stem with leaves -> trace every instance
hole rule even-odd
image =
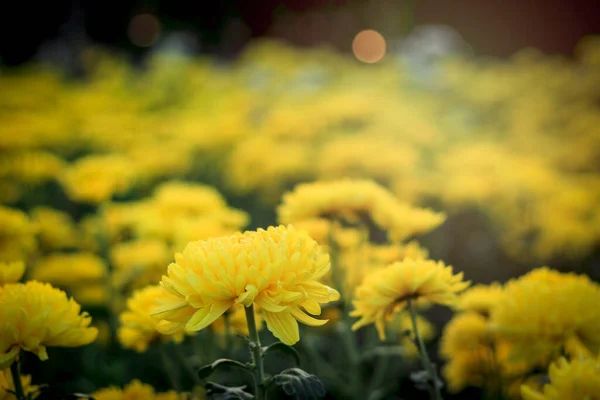
[[[17,400],[27,400],[22,384],[20,373],[19,365],[19,361],[14,361],[10,367],[15,393]]]
[[[262,350],[256,324],[253,303],[249,307],[245,307],[246,318],[250,337],[249,345],[253,363],[255,387],[256,400],[265,400],[265,390],[264,385],[265,377]]]
[[[424,342],[418,330],[416,313],[410,297],[407,301],[407,305],[409,310],[414,333],[419,349],[420,356],[424,370],[428,372],[428,379],[427,379],[430,396],[433,399],[438,400],[442,400],[440,389],[438,384],[439,380],[434,367],[429,358],[427,352]]]

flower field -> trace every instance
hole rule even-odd
[[[39,63],[0,70],[0,400],[93,398],[98,400],[253,399],[506,399],[547,400],[600,399],[600,37],[585,37],[571,59],[526,49],[505,60],[457,53],[416,64],[409,54],[390,54],[378,64],[364,64],[326,47],[303,49],[264,39],[255,41],[233,62],[225,63],[214,58],[159,52],[135,67],[127,58],[91,46],[80,54],[77,74]]]

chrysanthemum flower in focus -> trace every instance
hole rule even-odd
[[[600,358],[587,358],[583,357],[568,361],[563,357],[549,367],[549,374],[550,383],[543,386],[542,391],[538,391],[528,385],[521,386],[521,393],[524,400],[553,400],[576,399],[595,399],[600,398]]]
[[[172,340],[178,343],[182,341],[184,332],[178,332],[172,335],[162,335],[156,329],[156,321],[150,315],[151,311],[156,307],[156,299],[162,296],[168,296],[160,286],[157,285],[144,288],[133,293],[132,297],[127,300],[127,309],[119,315],[120,327],[117,334],[119,341],[123,347],[133,349],[139,352],[145,351],[153,341],[158,339],[167,340]]]
[[[81,313],[81,307],[72,299],[68,299],[65,293],[49,285],[34,281],[30,281],[24,284],[6,284],[0,292],[0,341],[0,367],[4,368],[10,365],[16,358],[21,350],[33,352],[42,360],[46,360],[48,356],[46,350],[47,346],[64,347],[76,347],[88,344],[95,340],[98,332],[96,328],[89,327],[92,320],[87,313]]]
[[[14,385],[12,374],[9,368],[0,371],[0,400],[14,400],[16,396],[12,393],[15,390]],[[27,375],[21,375],[21,383],[23,390],[26,395],[37,390],[37,386],[31,385],[31,377]]]
[[[163,334],[172,334],[186,329],[196,331],[203,329],[212,323],[235,304],[242,304],[247,307],[256,304],[269,330],[284,343],[291,345],[299,341],[299,330],[297,321],[313,326],[324,325],[327,320],[318,320],[307,314],[317,315],[321,313],[321,304],[339,299],[339,292],[319,282],[330,268],[329,257],[306,232],[298,232],[292,227],[279,226],[230,236],[189,243],[181,254],[175,254],[176,262],[169,265],[167,276],[163,276],[161,286],[170,294],[158,298],[159,305],[153,315],[160,320],[156,328]]]
[[[181,396],[174,391],[170,391],[162,393],[156,393],[153,387],[138,380],[134,380],[122,389],[111,387],[98,390],[92,396],[97,400],[176,400],[180,400]]]
[[[566,274],[544,268],[539,268],[521,277],[508,282],[505,286],[503,299],[492,310],[490,322],[493,328],[499,335],[514,346],[514,357],[528,361],[533,365],[545,365],[560,354],[562,348],[571,356],[598,354],[600,348],[600,285],[591,281],[588,277],[570,273]]]
[[[396,313],[404,309],[407,305],[408,299],[417,303],[429,302],[447,305],[451,305],[456,302],[458,293],[468,287],[470,283],[462,280],[464,274],[460,273],[453,276],[452,266],[446,266],[440,261],[406,259],[375,271],[366,277],[363,283],[356,289],[356,298],[353,302],[355,309],[349,315],[361,318],[352,326],[354,330],[374,322],[381,340],[385,340],[385,323]]]
[[[10,283],[15,283],[19,281],[22,277],[25,271],[25,264],[21,261],[17,261],[13,262],[0,262],[0,286]]]

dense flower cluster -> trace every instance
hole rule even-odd
[[[98,400],[142,400],[140,399],[149,400],[180,400],[181,396],[177,392],[172,391],[161,393],[156,393],[154,389],[151,385],[145,384],[137,380],[134,380],[127,385],[122,389],[115,387],[111,387],[98,390],[92,396]]]

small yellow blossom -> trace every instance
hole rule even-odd
[[[352,326],[354,330],[374,322],[381,339],[385,339],[385,322],[395,314],[405,308],[408,300],[437,303],[445,305],[454,305],[457,299],[457,294],[469,286],[469,282],[462,281],[463,273],[453,275],[452,266],[445,266],[443,262],[437,262],[429,260],[419,260],[405,259],[373,272],[367,276],[363,282],[356,290],[356,298],[353,302],[355,308],[349,315],[361,318]]]
[[[31,213],[32,222],[36,225],[40,244],[44,249],[51,250],[57,250],[77,247],[79,239],[79,234],[77,228],[70,215],[62,211],[47,207],[37,207]]]
[[[67,289],[73,289],[78,287],[100,282],[105,276],[107,271],[107,267],[103,259],[92,253],[86,252],[80,252],[76,253],[55,253],[39,259],[32,271],[32,279],[43,282],[47,282],[59,287]]]
[[[16,359],[21,349],[35,353],[42,361],[48,358],[46,347],[77,347],[88,344],[95,340],[98,332],[96,328],[89,327],[91,322],[91,317],[86,313],[80,313],[81,307],[72,299],[68,299],[65,293],[49,285],[35,281],[30,281],[24,284],[6,284],[0,292],[0,341],[0,366],[7,367]]]
[[[32,253],[36,248],[37,244],[35,237],[36,232],[35,227],[31,222],[26,214],[19,210],[6,207],[0,205],[0,261],[9,261],[26,260],[28,255]]]
[[[299,185],[291,192],[284,194],[283,202],[277,209],[279,222],[285,224],[302,222],[316,218],[337,218],[352,223],[358,223],[366,214],[377,227],[386,232],[391,240],[398,241],[415,234],[425,233],[441,224],[445,218],[443,214],[424,209],[416,208],[402,202],[386,189],[369,180],[342,180],[338,181],[321,181]]]
[[[97,204],[110,200],[116,194],[123,194],[132,186],[135,175],[134,164],[124,156],[116,155],[91,155],[80,159],[66,169],[62,177],[61,181],[69,197],[73,200],[86,203]]]
[[[173,391],[161,393],[156,393],[153,387],[138,380],[134,380],[122,389],[112,387],[101,389],[91,395],[97,400],[175,400],[182,400],[182,396]]]
[[[140,288],[150,284],[155,284],[159,282],[162,275],[166,272],[166,268],[171,258],[171,254],[168,247],[163,241],[154,239],[145,239],[119,243],[110,249],[110,258],[114,269],[112,279],[115,286],[119,288],[129,285],[135,288]]]
[[[469,311],[476,312],[484,316],[489,316],[492,309],[502,300],[503,289],[501,285],[497,283],[493,283],[490,285],[476,285],[463,292],[459,297],[456,308],[462,311]]]
[[[0,287],[8,283],[16,283],[22,278],[25,271],[25,264],[21,261],[15,261],[13,262],[0,262]]]
[[[123,347],[133,349],[139,352],[145,351],[154,340],[160,339],[165,341],[172,340],[179,344],[183,339],[183,332],[177,332],[172,335],[164,335],[159,333],[156,329],[156,320],[151,317],[150,314],[156,306],[156,299],[166,295],[161,287],[157,285],[155,286],[148,286],[133,293],[132,297],[127,300],[127,309],[119,315],[120,326],[117,334],[119,341]]]

